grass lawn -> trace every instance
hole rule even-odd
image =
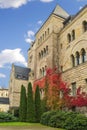
[[[6,122],[4,123],[0,123],[0,126],[7,127],[5,126],[11,127],[9,126],[14,127],[31,127],[32,129],[33,130],[34,128],[39,130],[43,130],[41,129],[46,130],[65,130],[63,129],[58,128],[60,129],[57,128],[53,128],[42,125],[39,123],[31,123],[17,122]]]

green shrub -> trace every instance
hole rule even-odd
[[[65,127],[63,127],[65,120],[65,112],[59,111],[59,113],[58,111],[56,115],[52,115],[50,119],[49,120],[48,125],[52,127],[63,128]]]
[[[73,117],[75,118],[70,117],[66,119],[65,123],[66,125],[65,124],[65,129],[70,130],[87,130],[87,117],[83,116],[85,115],[79,114],[77,114]]]
[[[45,113],[44,113],[41,118],[41,123],[45,125],[47,125],[53,127],[59,128],[63,128],[67,130],[87,130],[87,117],[84,117],[86,116],[75,112],[71,112],[57,111],[50,111]]]
[[[46,125],[48,125],[50,118],[54,115],[56,115],[57,111],[47,111],[49,112],[45,112],[41,117],[40,123]]]
[[[0,112],[0,122],[13,122],[18,121],[18,118],[14,117],[12,114],[3,112]]]

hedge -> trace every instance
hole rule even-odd
[[[0,122],[14,122],[18,121],[18,118],[14,117],[12,114],[3,112],[0,112]]]
[[[86,116],[79,113],[73,112],[56,111],[51,111],[44,113],[41,117],[41,122],[40,120],[41,124],[42,124],[57,128],[62,128],[68,130],[87,130],[87,117],[84,117]]]

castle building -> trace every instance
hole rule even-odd
[[[72,90],[72,94],[75,95],[77,87],[81,86],[85,89],[87,90],[87,5],[83,8],[76,14],[72,16],[66,12],[63,8],[58,5],[57,5],[48,18],[37,32],[35,35],[35,40],[32,44],[28,51],[28,68],[32,69],[29,75],[29,80],[26,80],[26,85],[30,80],[33,84],[33,82],[40,79],[46,75],[46,68],[54,68],[56,65],[62,73],[62,77],[64,81],[65,81],[71,86]],[[12,101],[13,99],[19,92],[20,85],[25,81],[21,79],[21,80],[17,82],[21,82],[20,83],[18,87],[18,84],[17,85],[13,84],[11,89],[17,92],[15,94],[11,99]],[[12,93],[14,92],[12,91],[11,91]]]
[[[33,73],[33,81],[37,80],[45,76],[46,72],[46,68],[52,68],[56,66],[60,68],[59,69],[62,73],[62,77],[64,81],[65,81],[71,86],[73,96],[76,92],[76,88],[80,86],[87,90],[87,5],[82,9],[75,15],[72,16],[68,14],[65,10],[58,5],[57,5],[46,21],[44,23],[40,29],[38,31],[35,36],[35,40],[32,45],[28,52],[28,67],[31,68],[31,72]]]
[[[9,111],[9,102],[8,89],[4,88],[0,88],[0,112],[5,112]]]
[[[28,68],[21,67],[16,65],[12,64],[12,68],[10,76],[9,87],[9,99],[10,105],[9,103],[9,108],[14,114],[14,110],[18,110],[20,102],[20,98],[21,86],[24,85],[27,91],[28,81],[30,69]]]

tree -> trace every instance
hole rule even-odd
[[[40,122],[41,112],[41,106],[40,93],[39,86],[36,87],[35,96],[35,112],[36,122]]]
[[[32,86],[30,82],[29,81],[28,88],[27,101],[27,122],[35,122],[35,109],[33,97]]]
[[[36,85],[38,85],[42,88],[44,88],[44,100],[46,101],[46,105],[48,108],[49,111],[50,109],[53,110],[60,109],[65,106],[66,98],[64,97],[68,95],[70,90],[65,82],[62,80],[61,73],[60,74],[57,70],[57,68],[51,69],[52,68],[48,68],[46,74],[46,76],[42,78],[42,79],[35,82],[34,84],[34,88],[36,88]],[[62,98],[61,96],[62,93]]]
[[[23,122],[26,121],[26,116],[27,104],[26,91],[25,87],[22,85],[21,88],[20,103],[19,112],[19,120]]]

